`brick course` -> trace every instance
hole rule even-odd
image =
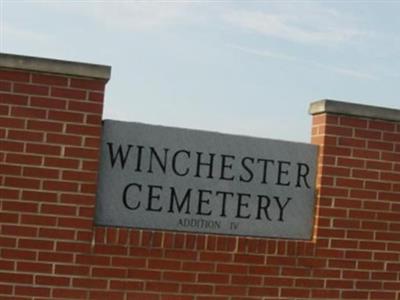
[[[98,227],[93,226],[98,155],[105,84],[104,79],[17,69],[3,68],[0,72],[0,206],[0,299],[180,299],[184,300],[309,299],[400,299],[400,123],[359,116],[350,116],[332,113],[322,113],[312,116],[312,143],[320,145],[317,184],[318,189],[314,238],[310,241],[285,240]]]

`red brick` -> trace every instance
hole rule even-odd
[[[90,182],[95,182],[97,177],[97,173],[93,172],[72,171],[71,171],[63,171],[62,175],[62,179],[65,180],[71,181]]]
[[[0,294],[4,295],[9,294],[9,295],[12,294],[13,290],[13,286],[4,284],[0,284]]]
[[[10,117],[0,117],[0,127],[11,128],[17,128],[21,129],[25,127],[25,120],[21,119],[17,119]]]
[[[391,184],[386,182],[370,181],[366,181],[365,184],[365,188],[370,190],[379,191],[386,191],[390,190]]]
[[[90,148],[94,148],[99,149],[100,147],[101,140],[100,139],[95,137],[95,138],[86,137],[84,142],[84,146]]]
[[[6,224],[2,225],[2,234],[6,235],[19,236],[25,236],[32,237],[37,236],[38,229],[35,227],[26,226],[20,225],[4,225]]]
[[[52,181],[48,180],[43,182],[43,190],[58,191],[77,192],[78,190],[78,185],[79,184],[70,182],[62,181]]]
[[[392,168],[392,163],[377,161],[367,161],[366,168],[369,169],[386,170],[391,170]]]
[[[46,97],[38,97],[32,96],[30,102],[31,106],[44,108],[53,109],[57,109],[64,110],[66,107],[67,101],[59,99],[52,98]]]
[[[196,280],[196,275],[195,273],[183,272],[179,272],[167,271],[163,273],[163,280],[166,281],[185,282],[195,282]]]
[[[86,91],[77,89],[64,88],[52,87],[51,92],[51,96],[55,97],[71,99],[79,99],[83,100],[86,99]]]
[[[5,185],[9,187],[23,188],[32,189],[38,189],[40,185],[40,181],[36,179],[30,179],[15,177],[6,177],[5,180]]]
[[[284,297],[299,297],[308,298],[310,294],[310,290],[308,289],[298,289],[290,288],[292,289],[286,288],[282,288],[281,292],[281,296]]]
[[[0,246],[1,244],[3,248],[4,247],[15,248],[16,246],[16,241],[17,241],[16,237],[4,237],[5,233],[3,236],[0,236]]]
[[[245,285],[253,285],[260,286],[262,282],[262,277],[260,276],[241,275],[233,275],[231,281],[232,284]]]
[[[49,226],[54,226],[56,223],[57,219],[54,217],[39,215],[33,215],[35,214],[30,215],[26,214],[22,214],[24,215],[21,215],[21,223],[26,224],[40,225]]]
[[[3,249],[2,252],[2,258],[8,259],[21,260],[35,260],[36,256],[36,252],[29,250],[9,249]]]
[[[68,299],[88,299],[87,292],[87,290],[83,290],[66,288],[55,288],[57,289],[53,289],[53,297],[57,298]]]
[[[82,205],[94,205],[95,201],[95,200],[94,196],[83,195],[79,194],[71,194],[65,193],[61,195],[61,202],[64,203]]]
[[[387,299],[395,299],[396,297],[396,296],[395,292],[376,291],[371,291],[371,299],[378,299],[382,300]]]
[[[382,270],[384,269],[384,265],[383,262],[379,262],[365,261],[359,261],[358,264],[358,269],[361,270]]]
[[[42,252],[39,252],[38,260],[41,261],[50,262],[55,263],[53,262],[66,263],[72,263],[73,261],[73,254],[67,253],[57,253],[52,251],[50,252],[46,252],[40,251]]]
[[[0,103],[4,104],[23,105],[27,105],[28,101],[28,96],[22,95],[9,94],[5,93],[0,93]]]
[[[14,92],[19,93],[21,93],[33,95],[48,95],[49,93],[49,87],[41,85],[15,83],[14,86]]]
[[[25,200],[30,200],[43,202],[53,202],[57,201],[57,194],[48,192],[36,191],[23,191],[22,195],[22,199]]]
[[[386,161],[399,162],[400,162],[400,154],[394,153],[383,152],[381,155],[382,160]],[[396,170],[399,171],[400,171],[400,168]]]
[[[242,286],[221,285],[216,285],[215,288],[215,294],[220,295],[229,295],[242,296],[246,295],[247,288]]]
[[[23,174],[23,175],[27,177],[52,178],[58,178],[59,176],[59,170],[53,169],[44,168],[30,167],[24,167]]]
[[[369,127],[370,129],[374,129],[388,131],[394,131],[395,129],[395,123],[391,122],[382,121],[378,120],[370,120],[369,123]]]
[[[312,290],[312,294],[311,296],[312,298],[321,299],[339,299],[339,290],[337,290],[331,289],[333,290],[325,289],[315,289],[317,290]]]
[[[150,259],[148,263],[148,268],[152,269],[171,270],[176,270],[180,268],[180,261],[172,260],[154,259]]]
[[[142,290],[143,288],[144,283],[139,281],[130,281],[123,279],[125,280],[116,280],[112,279],[111,281],[110,279],[110,288],[124,291],[129,290]]]
[[[76,215],[76,208],[72,206],[61,205],[57,204],[43,204],[41,207],[41,213],[48,214],[52,214],[61,216],[66,215]],[[58,225],[60,226],[64,223],[64,218],[59,218]]]
[[[128,269],[128,277],[133,279],[146,280],[160,280],[161,278],[161,272],[159,271],[154,271],[146,269]]]
[[[89,267],[87,266],[72,265],[56,264],[54,273],[56,274],[67,275],[80,276],[89,275]]]
[[[48,119],[51,120],[62,121],[70,123],[82,123],[84,119],[84,114],[75,112],[62,111],[50,110],[48,114]]]
[[[285,277],[266,276],[265,278],[264,276],[264,280],[263,284],[265,285],[272,286],[293,286],[294,280],[293,278]]]
[[[63,124],[58,122],[41,121],[35,120],[28,120],[28,124],[27,127],[28,129],[41,131],[48,132],[62,132],[63,128]]]
[[[38,74],[34,73],[33,75],[32,73],[32,82],[35,83],[50,85],[57,85],[64,86],[68,85],[68,78],[66,77],[58,76],[54,75]]]
[[[352,117],[342,116],[340,118],[340,125],[346,126],[354,128],[367,128],[368,122],[366,119],[361,119]]]
[[[308,258],[304,257],[306,258],[299,258],[298,261],[298,265],[300,266],[317,268],[321,268],[326,267],[327,262],[326,259],[322,258],[323,259],[319,258],[315,257],[316,258]]]
[[[360,149],[354,149],[353,152],[353,157],[356,158],[360,158],[375,159],[379,159],[380,154],[379,151],[370,150]]]
[[[223,264],[223,263],[217,265],[217,270],[215,270],[219,273],[241,274],[247,273],[247,271],[248,267],[244,265],[240,264],[233,264],[235,263],[229,264]],[[253,273],[252,271],[251,273]]]
[[[89,290],[89,298],[87,299],[104,299],[121,300],[125,300],[125,294],[124,292],[112,291],[95,291],[91,290],[90,292]]]
[[[15,176],[21,175],[22,173],[22,167],[14,165],[1,164],[0,162],[0,174]]]
[[[27,165],[41,165],[42,161],[42,159],[40,156],[30,155],[25,154],[9,153],[8,155],[7,153],[6,161],[9,163],[13,163]]]
[[[10,106],[6,105],[0,105],[0,115],[8,116],[9,114],[9,113],[10,109],[9,111]]]
[[[322,129],[321,132],[323,134],[330,135],[345,136],[349,136],[349,137],[353,136],[353,129],[344,127],[329,125],[325,125],[327,126],[320,128]]]
[[[119,255],[127,255],[127,253],[128,249],[124,246],[110,245],[95,245],[95,252],[100,254]],[[88,224],[89,229],[90,228],[90,224]]]
[[[378,193],[375,191],[371,191],[361,190],[363,189],[358,190],[352,189],[350,192],[350,197],[352,198],[367,199],[373,199],[371,200],[377,199],[377,197]]]
[[[296,279],[295,281],[295,285],[296,287],[313,288],[323,288],[324,286],[324,280],[322,279],[312,279],[302,278],[300,279]]]
[[[37,275],[35,278],[35,282],[37,285],[56,286],[69,286],[70,282],[70,278],[66,277],[60,277],[40,275]]]
[[[87,114],[86,117],[86,123],[89,124],[99,126],[101,126],[102,121],[102,117],[101,114]]]
[[[356,291],[342,291],[341,298],[342,299],[368,299],[368,292]]]
[[[0,72],[0,79],[2,80],[17,81],[24,82],[28,82],[30,77],[30,75],[28,72],[22,71],[6,70],[2,69]]]
[[[92,101],[99,102],[103,102],[104,98],[104,93],[102,92],[90,92],[89,95],[89,100]]]
[[[3,223],[18,223],[19,214],[13,213],[0,212],[0,219],[2,222]],[[4,207],[5,205],[3,202],[3,210],[6,211],[10,209],[8,207]]]
[[[111,265],[111,259],[109,256],[103,255],[105,256],[98,255],[94,255],[78,254],[76,257],[76,261],[78,264],[93,265],[110,266],[108,265],[118,266],[117,264],[113,263]],[[126,267],[130,265],[125,265],[125,267]]]
[[[53,241],[34,239],[19,239],[18,246],[20,248],[32,249],[45,250],[52,250],[54,246],[54,242]]]
[[[125,278],[127,274],[127,270],[124,268],[113,268],[109,267],[105,268],[97,267],[93,267],[92,270],[92,275],[96,277],[105,277],[109,278],[114,277],[121,278]]]
[[[328,279],[326,282],[326,287],[329,288],[346,289],[352,289],[354,284],[352,280],[338,280]]]
[[[106,83],[104,80],[82,79],[72,78],[71,81],[71,87],[78,88],[86,89],[91,90],[97,90],[101,91],[105,89],[104,88]]]
[[[18,295],[22,295],[40,297],[49,297],[50,295],[50,288],[41,287],[21,286],[16,286],[15,289],[15,294]]]
[[[20,271],[24,272],[41,273],[51,273],[52,269],[52,264],[47,263],[31,262],[17,262],[17,270]]]
[[[76,147],[66,147],[65,150],[65,156],[67,157],[78,158],[87,159],[91,159],[95,160],[98,159],[98,155],[99,155],[97,150],[88,149],[84,148]]]
[[[81,278],[73,278],[73,283],[71,284],[75,287],[88,288],[101,289],[105,289],[107,285],[107,281],[103,279],[82,278]]]
[[[49,167],[53,167],[69,169],[77,169],[79,165],[79,161],[75,159],[70,159],[51,157],[46,157],[44,161],[44,165]]]
[[[393,151],[394,147],[395,146],[391,143],[387,142],[369,141],[368,142],[368,149],[373,149],[387,151]]]
[[[182,266],[182,270],[192,271],[205,272],[210,272],[214,270],[214,265],[213,263],[197,262],[183,262]]]
[[[73,135],[59,134],[54,134],[48,133],[47,135],[46,142],[51,143],[57,144],[68,145],[80,146],[82,142],[82,137]]]
[[[131,292],[127,294],[127,300],[134,300],[138,299],[149,300],[160,300],[160,296],[158,294],[141,292]]]
[[[76,111],[88,113],[99,114],[99,115],[102,114],[103,108],[103,107],[102,103],[93,102],[73,101],[69,101],[68,104],[68,110],[71,111]]]
[[[8,137],[8,138],[13,140],[28,141],[42,142],[44,137],[44,134],[41,132],[24,131],[20,130],[9,130]]]
[[[356,148],[364,148],[366,144],[366,141],[362,139],[359,139],[347,137],[340,137],[338,141],[339,141],[338,144],[340,146],[346,146]],[[325,143],[326,145],[326,140]],[[354,156],[356,156],[355,154]]]
[[[68,134],[72,134],[83,135],[99,137],[101,133],[101,127],[99,126],[76,125],[74,125],[76,124],[67,124],[66,133]]]
[[[347,233],[347,238],[352,239],[359,239],[357,240],[365,239],[369,240],[373,239],[373,232],[369,231],[355,230],[348,230]]]
[[[31,118],[44,119],[46,116],[46,110],[42,109],[26,107],[13,107],[11,111],[11,115],[17,117]]]
[[[36,203],[27,202],[23,201],[5,201],[3,202],[3,206],[2,208],[6,211],[26,212],[37,212],[38,210],[38,204]]]
[[[169,282],[155,282],[149,281],[151,282],[147,282],[146,285],[145,289],[149,291],[166,292],[178,292],[179,286],[178,284]]]
[[[355,137],[361,138],[372,139],[380,140],[382,136],[382,132],[378,131],[368,130],[359,129],[355,129]]]

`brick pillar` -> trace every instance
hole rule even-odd
[[[0,206],[0,291],[1,299],[30,299],[30,297],[55,298],[58,292],[51,287],[71,285],[70,273],[85,272],[80,266],[71,266],[75,262],[74,251],[84,251],[89,249],[92,236],[93,212],[95,197],[99,141],[101,128],[104,89],[110,75],[110,67],[104,66],[5,54],[0,54]],[[81,296],[77,293],[76,298]]]
[[[340,271],[340,275],[337,281],[327,281],[327,288],[341,288],[340,298],[373,299],[399,299],[400,295],[400,144],[400,111],[391,109],[327,100],[322,100],[312,104],[309,111],[313,116],[312,141],[320,146],[318,179],[319,199],[317,230],[316,238],[320,241],[326,240],[326,244],[329,249],[331,258],[328,262],[328,268]]]

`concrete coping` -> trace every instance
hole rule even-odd
[[[330,113],[347,115],[354,116],[377,119],[384,120],[395,121],[400,122],[400,110],[398,109],[389,108],[353,103],[325,99],[310,103],[309,114],[314,115],[325,113]]]
[[[111,71],[111,66],[93,64],[60,60],[19,55],[4,53],[0,53],[0,68],[8,68],[42,72],[76,76],[108,80],[110,79]]]

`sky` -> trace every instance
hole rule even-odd
[[[111,78],[106,87],[104,118],[213,131],[292,141],[310,142],[311,117],[308,113],[309,103],[322,99],[331,99],[400,109],[400,1],[250,1],[95,1],[55,0],[51,1],[15,0],[0,0],[0,52],[108,65],[112,66]]]

